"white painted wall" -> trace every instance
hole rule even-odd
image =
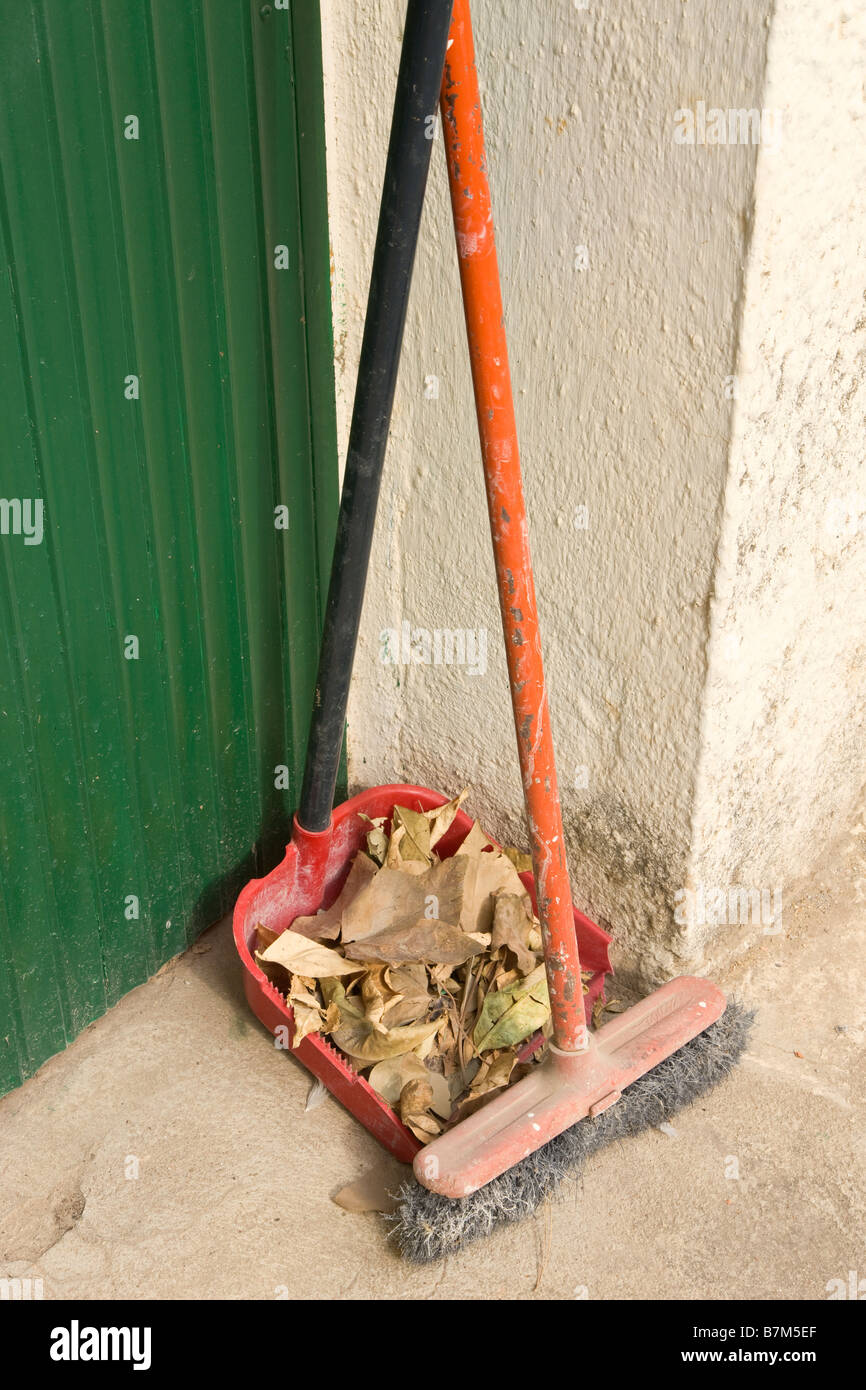
[[[799,569],[778,562],[786,524],[776,517],[783,462],[797,473],[791,412],[822,444],[803,466],[824,467],[838,435],[824,407],[828,372],[839,378],[833,392],[848,462],[833,478],[847,487],[857,452],[856,404],[842,405],[856,371],[855,213],[845,214],[856,61],[851,39],[832,37],[833,4],[819,14],[803,0],[780,0],[781,32],[793,35],[775,49],[774,104],[793,104],[786,81],[804,82],[811,99],[830,103],[834,63],[845,70],[845,111],[834,113],[836,152],[825,146],[814,176],[829,186],[825,216],[808,215],[810,174],[797,170],[797,150],[763,156],[754,217],[757,146],[690,147],[674,143],[675,112],[704,100],[709,107],[761,107],[764,96],[770,1],[649,0],[639,6],[474,0],[474,17],[507,322],[565,818],[576,900],[611,926],[623,974],[652,981],[725,953],[732,933],[709,933],[674,922],[674,895],[698,873],[734,883],[730,875],[779,863],[787,880],[791,824],[798,833],[797,873],[807,858],[810,832],[831,833],[833,796],[815,807],[818,686],[802,673],[818,630],[825,678],[842,641],[853,658],[855,644],[841,612],[835,638],[820,613],[834,592],[829,563],[843,565],[846,602],[855,586],[847,558],[826,562],[827,580],[786,676],[785,715],[754,743],[751,706],[769,595],[783,605]],[[434,149],[350,712],[350,775],[356,784],[414,780],[451,792],[470,782],[473,809],[494,834],[525,844],[518,774],[503,658],[441,140]],[[324,41],[341,452],[345,452],[398,59],[403,0],[328,0]],[[463,666],[382,665],[380,632],[408,621],[413,629],[486,629],[490,634],[487,673],[472,675]],[[845,781],[845,804],[863,779],[862,747],[839,738],[832,771]],[[863,678],[851,675],[824,718],[825,731],[853,710]],[[719,643],[734,631],[746,652],[740,665],[719,668]],[[792,731],[812,744],[798,788],[790,750]],[[731,750],[749,762],[748,825],[742,825],[742,784]],[[842,324],[851,326],[837,369],[823,355]],[[803,333],[818,329],[810,366],[796,359]],[[817,490],[799,528],[812,534],[823,497]],[[774,290],[769,301],[758,256],[771,258]],[[784,767],[786,814],[770,814]],[[828,240],[805,257],[801,231]],[[796,54],[822,54],[806,75]],[[438,378],[438,400],[425,397],[425,378]],[[788,739],[781,763],[773,760],[773,739]],[[746,276],[750,236],[762,247]],[[588,508],[589,529],[574,525],[579,506]],[[740,461],[761,453],[743,483]],[[809,267],[824,249],[831,258],[819,273]],[[761,527],[778,520],[768,552]],[[747,560],[737,559],[736,535],[743,535]]]
[[[783,138],[777,150],[762,147],[758,159],[754,227],[746,286],[724,522],[714,585],[709,668],[694,815],[690,883],[778,886],[788,900],[823,848],[849,827],[866,770],[866,427],[866,104],[866,10],[835,1],[816,7],[803,0],[778,0],[771,35],[765,105],[782,110]],[[696,926],[690,948],[700,957],[719,929]]]

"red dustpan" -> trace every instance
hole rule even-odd
[[[444,804],[450,798],[429,789],[407,784],[371,788],[334,809],[330,833],[309,835],[295,823],[293,839],[282,862],[266,877],[249,882],[240,895],[234,911],[234,938],[244,969],[245,994],[253,1012],[283,1046],[290,1046],[293,1028],[292,1011],[281,994],[271,985],[254,959],[257,924],[279,934],[297,918],[330,906],[344,884],[354,855],[365,843],[370,824],[361,817],[390,817],[395,804],[422,811]],[[293,1053],[397,1159],[410,1163],[421,1146],[382,1097],[354,1070],[351,1061],[318,1034],[308,1034]],[[574,918],[584,970],[593,972],[584,998],[588,1014],[602,990],[605,973],[609,972],[608,935],[575,908]],[[474,823],[462,810],[436,847],[442,859],[452,855]],[[536,906],[532,873],[520,875]]]

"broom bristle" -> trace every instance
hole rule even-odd
[[[566,1180],[578,1176],[586,1160],[601,1147],[663,1123],[730,1075],[746,1046],[755,1013],[732,999],[719,1020],[624,1090],[622,1099],[595,1119],[585,1118],[466,1199],[451,1199],[435,1194],[413,1181],[402,1185],[397,1212],[385,1218],[392,1224],[390,1234],[405,1257],[414,1264],[437,1260],[492,1232],[499,1225],[516,1222],[529,1216]]]

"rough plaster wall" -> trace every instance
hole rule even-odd
[[[687,870],[706,663],[710,594],[726,471],[731,413],[723,382],[732,373],[755,168],[754,147],[696,148],[673,144],[673,113],[702,99],[725,107],[761,105],[769,6],[730,0],[722,26],[713,0],[651,0],[639,6],[514,5],[510,0],[476,0],[473,8],[514,384],[572,879],[580,904],[615,927],[618,962],[655,980],[677,969],[670,899]],[[471,807],[493,834],[526,844],[497,609],[442,147],[437,140],[422,229],[350,710],[350,774],[359,785],[412,779],[450,792],[472,783]],[[338,377],[343,453],[353,391],[401,34],[403,1],[328,0],[325,28],[327,111]],[[462,667],[382,665],[379,633],[406,620],[415,628],[489,629],[488,671],[473,677]],[[438,400],[423,395],[428,375],[439,377]],[[588,507],[589,530],[574,528],[579,505]],[[576,269],[580,245],[588,250],[589,269]]]
[[[755,227],[747,278],[728,491],[713,605],[713,626],[690,882],[781,889],[783,905],[797,879],[809,871],[820,848],[846,830],[866,769],[864,726],[866,651],[866,471],[864,467],[864,418],[866,414],[866,320],[864,256],[866,249],[866,12],[841,2],[813,6],[810,0],[779,0],[772,28],[765,105],[782,109],[782,140],[778,148],[761,148],[758,165]],[[695,926],[687,949],[699,958],[710,937],[734,935]]]

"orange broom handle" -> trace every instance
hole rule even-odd
[[[587,1041],[581,978],[542,658],[502,304],[469,5],[468,0],[455,0],[441,91],[441,109],[471,365],[510,682],[552,1012],[553,1042],[562,1051],[581,1051]]]

